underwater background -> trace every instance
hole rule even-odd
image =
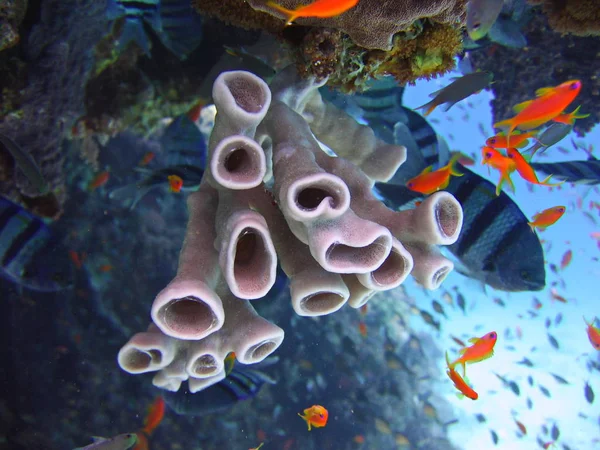
[[[285,27],[285,14],[265,1],[157,0],[2,0],[0,7],[0,165],[1,348],[0,449],[265,449],[582,449],[600,448],[600,332],[597,327],[600,235],[600,165],[595,158],[600,137],[600,19],[595,1],[361,1],[344,12],[333,11],[345,1],[321,1],[323,18],[308,15]],[[187,200],[206,185],[217,186],[211,161],[223,135],[245,134],[226,124],[229,104],[214,92],[220,74],[233,70],[250,72],[270,85],[271,105],[286,103],[299,126],[278,129],[277,114],[264,120],[270,137],[312,131],[325,151],[344,158],[310,116],[316,100],[303,113],[300,97],[312,88],[335,123],[367,125],[384,150],[365,164],[359,139],[353,161],[366,175],[357,182],[392,210],[416,211],[427,206],[426,196],[405,186],[429,165],[440,171],[452,160],[459,174],[434,189],[448,192],[462,207],[462,230],[452,242],[399,240],[415,260],[415,272],[390,289],[370,288],[360,302],[347,297],[336,307],[302,311],[311,299],[292,300],[289,271],[279,263],[264,293],[243,303],[273,326],[272,348],[254,364],[243,364],[224,338],[213,345],[221,360],[197,363],[222,368],[218,377],[192,394],[183,360],[192,352],[164,330],[153,310],[153,301],[177,275],[181,245],[193,241]],[[562,135],[538,149],[530,163],[541,179],[553,174],[551,187],[528,183],[513,168],[514,193],[506,186],[497,196],[498,169],[482,164],[482,146],[500,130],[492,125],[515,115],[513,105],[544,96],[535,90],[559,85],[577,79],[582,87],[570,105],[542,123],[522,153],[556,123]],[[447,373],[461,350],[492,332],[498,334],[493,353],[468,364],[466,382],[478,393],[478,399],[461,398]],[[275,156],[259,186],[289,223],[289,212],[267,172],[279,174]],[[559,220],[535,231],[526,224],[539,212],[561,205],[567,210]],[[229,84],[240,108],[253,78],[236,78]],[[214,278],[224,271],[216,238],[212,259],[198,251],[192,254],[211,262]],[[490,23],[488,34],[475,40],[469,20],[475,16]],[[209,216],[219,237],[227,207]],[[405,145],[407,162],[395,166],[390,155]],[[552,117],[576,111],[571,123],[552,122]],[[292,9],[311,3],[286,0],[279,5]],[[301,246],[314,245],[290,224]],[[225,274],[213,288],[224,299]],[[246,132],[271,157],[258,133]],[[255,332],[241,320],[242,337]],[[440,105],[426,111],[437,93]],[[394,168],[389,177],[377,173]],[[253,106],[269,109],[267,101]]]

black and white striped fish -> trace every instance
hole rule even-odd
[[[590,155],[588,160],[569,161],[553,163],[540,163],[534,162],[530,164],[534,170],[541,172],[547,175],[553,175],[553,179],[570,183],[590,185],[595,185],[600,184],[600,161]]]
[[[446,247],[455,261],[455,270],[464,275],[477,280],[496,289],[506,291],[535,291],[543,289],[545,285],[545,267],[542,247],[536,234],[531,232],[527,218],[513,200],[503,192],[496,196],[495,185],[463,166],[458,167],[464,175],[460,177],[452,177],[446,191],[454,195],[463,208],[464,218],[462,231],[456,243]],[[403,186],[376,182],[376,188],[387,204],[394,209],[405,209],[421,197]]]
[[[202,17],[193,9],[189,0],[108,0],[107,15],[110,19],[124,18],[123,29],[119,38],[119,48],[123,50],[131,41],[136,42],[145,53],[149,56],[151,48],[151,41],[144,28],[144,23],[148,24],[156,34],[164,46],[181,59],[186,59],[192,51],[196,49],[202,40]]]
[[[65,248],[57,244],[52,232],[42,220],[27,211],[22,207],[5,198],[0,196],[0,275],[22,287],[37,291],[50,292],[62,290],[72,285],[73,279],[73,268]]]

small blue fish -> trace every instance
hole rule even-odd
[[[66,249],[57,243],[53,233],[44,221],[30,213],[20,206],[5,198],[0,196],[0,274],[18,285],[32,290],[44,292],[53,292],[63,290],[73,285],[73,268]]]

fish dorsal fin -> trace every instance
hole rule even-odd
[[[534,101],[532,100],[527,100],[529,101],[522,102],[514,106],[513,107],[513,111],[516,113],[518,113],[522,111],[527,107]]]
[[[108,440],[109,439],[99,436],[92,436],[93,443],[101,443]]]
[[[419,174],[422,175],[432,172],[433,168],[433,165],[427,167]]]
[[[541,97],[545,95],[547,95],[555,91],[555,87],[543,87],[545,88],[540,88],[536,90],[535,95],[536,93],[536,97]]]
[[[471,338],[467,341],[473,344],[477,344],[475,343],[479,342],[480,338],[474,337],[475,338]]]
[[[597,158],[593,155],[590,153],[588,156],[588,161],[597,161]]]
[[[464,355],[467,350],[467,347],[464,347],[459,349],[459,353],[460,355]]]

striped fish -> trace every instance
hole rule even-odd
[[[179,415],[204,416],[227,410],[242,401],[254,398],[265,384],[276,384],[275,380],[259,370],[237,363],[227,377],[218,383],[196,393],[191,393],[186,389],[181,389],[176,392],[163,392],[163,397],[168,405]],[[276,363],[279,358],[271,357],[257,364],[262,367]]]
[[[600,161],[591,156],[587,160],[571,161],[552,163],[530,163],[533,169],[548,175],[553,175],[553,179],[572,183],[590,185],[595,185],[600,184]]]
[[[151,41],[144,28],[144,23],[148,24],[165,47],[182,60],[186,59],[200,44],[202,37],[202,17],[193,9],[189,0],[108,0],[107,15],[112,20],[124,18],[123,28],[119,40],[119,50],[123,49],[132,41],[138,44],[148,57],[150,55]]]
[[[55,246],[52,232],[42,220],[30,213],[20,206],[5,198],[0,196],[0,272],[2,276],[23,287],[37,291],[50,292],[62,290],[72,285],[73,279],[73,269],[68,257],[66,249]]]
[[[499,290],[508,291],[535,291],[543,289],[545,285],[545,272],[543,250],[536,234],[530,231],[527,218],[513,200],[503,192],[497,197],[495,193],[495,185],[461,165],[458,169],[465,174],[461,177],[452,177],[449,185],[445,190],[454,195],[463,208],[464,218],[462,231],[456,243],[445,248],[451,255],[455,263],[455,270],[462,274]],[[423,199],[403,186],[380,183],[376,183],[376,189],[387,205],[394,209],[406,209],[417,199]]]

